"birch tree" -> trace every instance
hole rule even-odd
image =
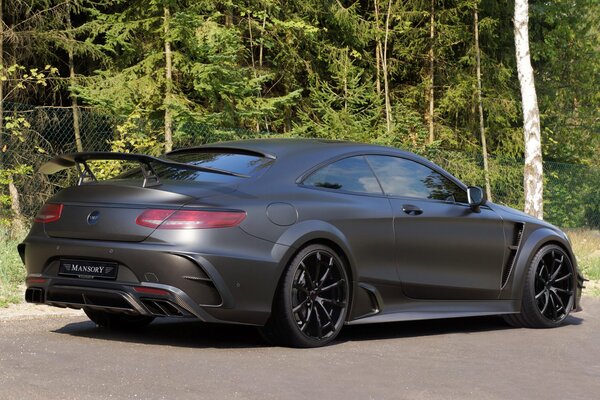
[[[518,75],[521,91],[523,117],[524,145],[525,162],[524,169],[524,194],[525,200],[524,211],[529,214],[539,219],[543,219],[543,172],[541,143],[540,120],[533,70],[531,63],[529,45],[528,23],[529,19],[527,0],[516,0],[514,12],[514,32]]]
[[[386,117],[386,124],[388,135],[391,131],[392,127],[392,114],[390,96],[389,80],[388,57],[389,29],[390,31],[390,19],[392,12],[392,0],[388,0],[388,2],[385,20],[385,34],[384,38],[383,49],[380,48],[382,53],[380,57],[381,59],[383,73],[384,85],[384,89]]]
[[[77,151],[82,152],[83,148],[80,127],[80,112],[77,97],[75,93],[71,92],[72,109],[73,119],[73,128],[76,146]],[[67,51],[68,56],[69,76],[69,81],[72,88],[76,83],[76,79],[73,44],[69,43]],[[72,6],[71,1],[67,0],[66,5],[67,9],[66,14],[66,28],[69,33],[70,42],[74,42],[71,32],[72,28],[71,16]]]
[[[484,170],[485,185],[486,195],[488,200],[492,201],[492,197],[490,184],[489,173],[488,157],[486,136],[483,111],[482,89],[481,68],[481,54],[479,40],[479,14],[477,5],[475,5],[474,12],[474,37],[475,41],[476,63],[477,89],[477,97],[479,120],[480,137],[481,141]]]
[[[435,0],[431,0],[430,11],[430,33],[429,40],[430,38],[429,59],[429,94],[428,92],[429,100],[428,122],[429,128],[429,144],[433,143],[435,139],[434,124],[434,110],[435,100],[434,96],[435,72],[434,46],[435,40]]]
[[[165,150],[168,152],[172,150],[173,144],[173,139],[172,135],[173,127],[173,118],[171,113],[173,84],[172,74],[173,72],[171,43],[169,22],[170,24],[170,9],[166,4],[163,8],[164,14],[163,31],[164,29],[164,42],[165,64],[165,77],[164,110],[164,130]]]

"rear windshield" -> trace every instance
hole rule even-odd
[[[212,168],[244,175],[251,177],[268,168],[274,160],[268,158],[254,155],[232,153],[216,152],[206,152],[189,152],[177,154],[172,154],[165,157],[169,160],[203,167]],[[160,179],[190,181],[215,182],[230,182],[239,180],[244,178],[215,173],[182,169],[159,164],[152,165]],[[136,169],[122,175],[121,178],[143,178],[140,168]]]

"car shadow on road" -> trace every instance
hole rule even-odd
[[[90,321],[70,323],[54,331],[56,333],[101,340],[117,341],[156,345],[162,345],[195,348],[243,348],[267,346],[258,333],[257,329],[251,326],[218,324],[212,324],[195,321],[167,318],[162,318],[141,329],[129,330],[111,330],[99,327]]]
[[[269,346],[261,337],[255,327],[237,325],[211,324],[194,321],[185,321],[174,319],[160,319],[144,329],[132,331],[114,331],[98,327],[90,321],[70,323],[53,332],[57,333],[99,340],[118,341],[155,345],[162,345],[195,348],[248,348]],[[491,331],[516,329],[509,326],[498,316],[482,317],[443,319],[346,326],[332,345],[345,342],[358,341],[393,339],[439,335],[481,333]],[[583,319],[573,316],[569,316],[564,325],[579,325],[583,323]]]
[[[508,325],[500,316],[484,316],[478,317],[424,320],[387,323],[383,324],[359,325],[353,325],[345,327],[338,337],[338,341],[357,341],[430,336],[439,335],[481,333],[491,331],[495,331],[519,329]],[[569,315],[565,321],[563,326],[570,325],[582,325],[583,319]]]

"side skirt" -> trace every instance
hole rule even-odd
[[[349,321],[345,324],[350,325],[404,321],[466,317],[519,313],[519,300],[490,300],[488,301],[412,301],[393,307],[388,308],[377,314]]]

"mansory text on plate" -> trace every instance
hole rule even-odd
[[[107,328],[141,327],[158,317],[194,318],[208,322],[225,322],[259,326],[264,337],[274,343],[298,347],[323,346],[334,339],[344,324],[351,324],[500,314],[512,325],[538,328],[559,326],[570,312],[578,309],[583,281],[567,236],[554,226],[507,207],[488,202],[479,187],[468,187],[440,167],[411,153],[381,146],[308,139],[268,139],[228,142],[176,150],[161,157],[115,153],[77,153],[58,156],[42,166],[41,173],[50,174],[75,166],[79,172],[78,184],[60,191],[42,207],[27,238],[17,247],[28,271],[26,301],[61,307],[82,308],[94,323]],[[97,180],[91,164],[98,160],[121,160],[134,166],[114,179]]]

